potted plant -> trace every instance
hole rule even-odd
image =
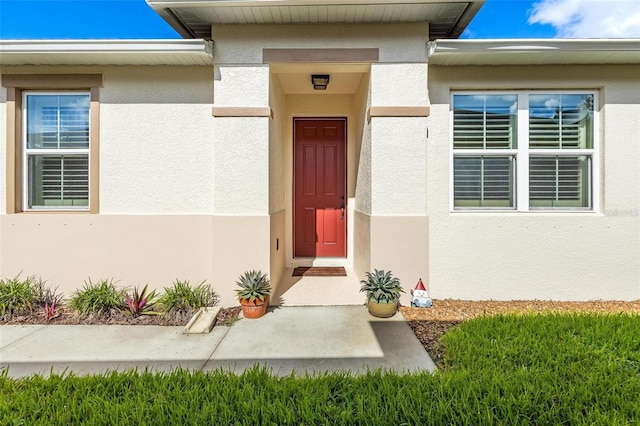
[[[244,318],[259,318],[265,314],[271,290],[270,281],[267,275],[259,271],[253,271],[244,272],[236,283],[239,288],[235,290],[242,309]]]
[[[374,270],[374,273],[366,272],[366,280],[362,280],[360,291],[367,293],[367,305],[369,313],[374,316],[385,318],[395,315],[397,310],[400,293],[404,292],[399,279],[397,277],[393,277],[391,271],[386,272],[383,270]]]

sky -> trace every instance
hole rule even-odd
[[[164,39],[181,38],[178,34],[151,9],[144,0],[0,0],[0,39]],[[486,0],[485,4],[473,20],[461,38],[472,39],[502,38],[640,38],[640,0]]]

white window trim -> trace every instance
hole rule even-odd
[[[449,105],[449,209],[452,214],[468,213],[472,214],[501,213],[566,214],[598,214],[600,210],[600,135],[599,94],[598,90],[554,90],[537,89],[533,90],[485,90],[451,91]],[[514,192],[515,208],[484,207],[474,208],[456,208],[454,204],[454,155],[478,154],[478,150],[458,149],[454,150],[453,146],[454,136],[454,95],[517,95],[518,106],[517,121],[517,149],[495,149],[490,152],[499,155],[516,155]],[[529,96],[534,94],[589,94],[594,96],[593,109],[593,149],[562,150],[542,149],[529,149]],[[591,166],[590,173],[591,183],[590,194],[591,208],[529,208],[529,156],[534,155],[546,155],[569,155],[573,156],[586,155],[591,155]],[[519,184],[526,181],[528,184]]]
[[[90,106],[88,123],[89,145],[87,148],[79,149],[27,149],[27,121],[28,117],[27,106],[27,97],[31,95],[76,95],[80,94],[87,95],[91,104],[91,94],[90,90],[66,91],[55,90],[49,91],[25,90],[22,93],[22,160],[22,207],[24,212],[53,211],[88,212],[91,208],[91,146],[92,142],[91,137],[91,108]],[[68,156],[77,155],[86,155],[88,162],[88,201],[87,206],[45,206],[29,207],[29,190],[30,186],[28,160],[30,155],[49,155],[64,155]]]

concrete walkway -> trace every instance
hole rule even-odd
[[[275,375],[301,374],[342,370],[357,373],[379,368],[399,372],[434,371],[435,365],[404,320],[400,313],[389,319],[379,319],[369,315],[365,306],[325,306],[321,307],[290,307],[272,308],[264,317],[254,320],[241,319],[230,327],[216,326],[210,334],[194,335],[182,334],[183,327],[144,326],[60,325],[0,326],[0,368],[8,368],[10,377],[21,377],[37,373],[45,375],[67,371],[77,374],[98,374],[106,371],[150,368],[155,371],[167,371],[178,368],[208,371],[222,369],[239,373],[257,364],[268,366]]]

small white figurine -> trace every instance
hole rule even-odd
[[[432,301],[429,297],[428,292],[425,287],[420,277],[415,289],[411,290],[412,299],[411,300],[411,306],[416,307],[424,307],[428,308],[432,306]]]

